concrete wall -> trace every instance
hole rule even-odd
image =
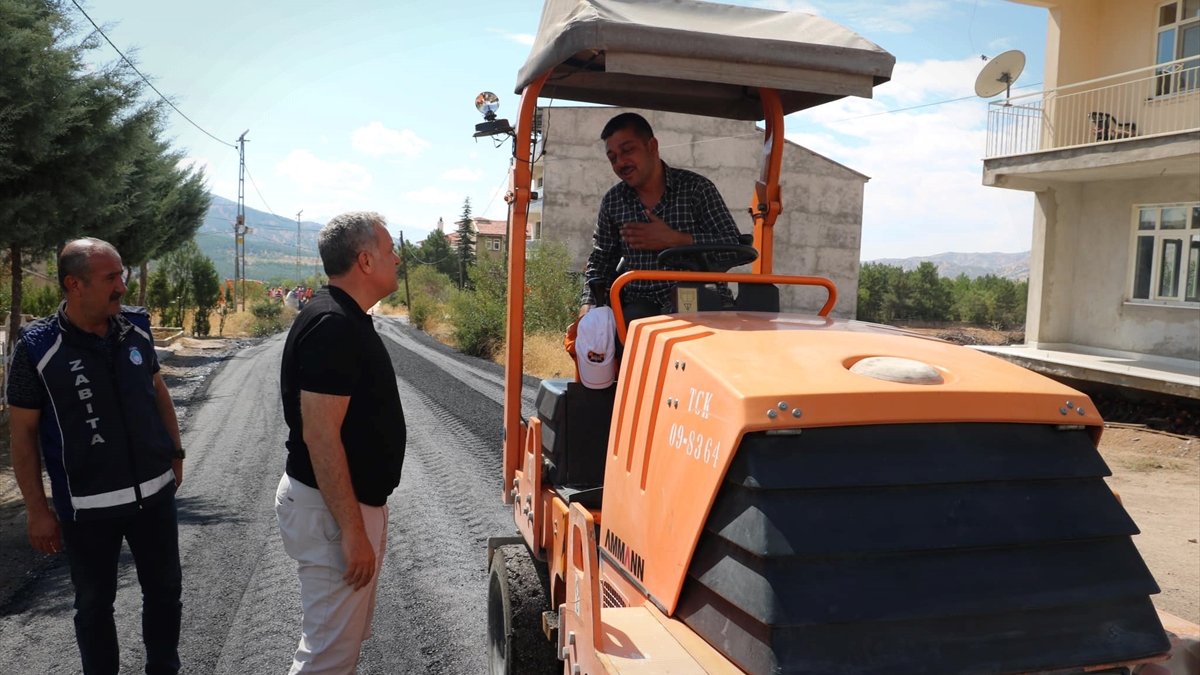
[[[1035,248],[1031,265],[1031,294],[1026,330],[1027,342],[1034,345],[1062,343],[1188,359],[1200,360],[1200,308],[1193,304],[1170,306],[1159,304],[1128,302],[1132,253],[1134,204],[1200,201],[1200,185],[1193,176],[1167,178],[1083,183],[1060,183],[1038,193],[1034,229]],[[1043,291],[1035,298],[1039,281]]]
[[[842,317],[855,316],[861,235],[863,190],[867,177],[790,142],[784,152],[782,183],[784,211],[775,224],[775,273],[828,276],[838,285],[840,299],[832,314]],[[542,238],[563,242],[573,256],[573,269],[583,271],[592,242],[596,214],[602,195],[617,182],[606,158],[599,136],[605,122],[625,109],[588,107],[556,107],[545,110],[544,200],[542,210]],[[758,176],[763,134],[752,123],[651,111],[638,111],[649,120],[659,141],[661,156],[669,165],[696,171],[716,183],[742,233],[754,231],[747,209]],[[784,311],[815,312],[825,300],[824,291],[783,286],[781,292]]]

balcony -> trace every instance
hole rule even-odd
[[[1106,149],[1108,155],[1127,147],[1161,147],[1185,134],[1200,131],[1200,62],[1195,57],[1063,86],[1051,90],[1014,97],[989,104],[985,167],[1012,164],[995,160],[1039,153],[1052,153],[1047,159],[1069,159],[1082,157],[1087,152],[1053,152],[1074,149]],[[1176,158],[1193,164],[1196,160],[1194,150],[1176,148],[1165,153],[1191,155],[1190,159]],[[1059,168],[1086,168],[1088,162],[1080,165]]]

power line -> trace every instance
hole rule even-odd
[[[256,192],[267,209],[267,212],[280,219],[282,217],[275,214],[261,193],[248,168],[247,167],[246,172]]]
[[[138,74],[145,83],[165,102],[182,117],[194,127],[214,140],[236,150],[236,146],[213,135],[190,118],[169,99],[158,90],[150,81],[133,63],[108,37],[100,27],[75,0],[71,0],[73,4],[93,26],[96,30],[133,71]]]
[[[834,124],[877,116],[930,107],[977,98],[974,94],[962,97],[932,102],[903,108],[891,109],[823,123],[827,125]],[[750,133],[711,138],[669,145],[660,145],[660,149],[687,146],[692,146],[700,144],[742,138],[762,136],[760,131]],[[1042,82],[1019,86],[1013,89],[1022,89],[1040,86]]]
[[[973,94],[967,96],[901,108],[888,110],[847,118],[826,123],[827,124],[833,124],[887,114],[902,112],[956,102],[978,98],[979,97]],[[1040,86],[1041,82],[1014,88],[1018,89]]]

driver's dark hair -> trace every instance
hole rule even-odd
[[[631,112],[625,112],[617,115],[610,119],[603,129],[600,137],[602,141],[607,141],[609,137],[619,131],[631,129],[637,137],[644,141],[648,141],[654,137],[653,131],[647,120],[639,114]]]

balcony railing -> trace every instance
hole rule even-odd
[[[1127,139],[1164,135],[1200,129],[1200,59],[1191,58],[1059,87],[1052,90],[1014,97],[989,104],[986,158],[990,158],[1120,141]]]

